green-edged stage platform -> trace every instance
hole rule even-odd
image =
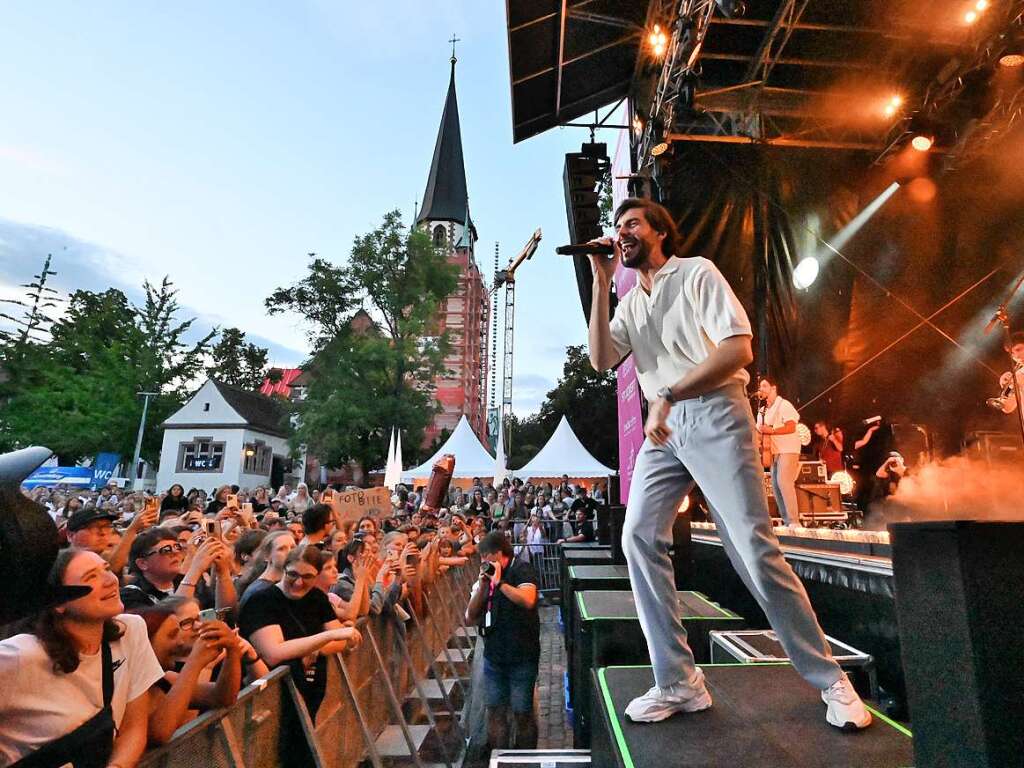
[[[847,733],[827,725],[820,693],[805,683],[789,664],[733,664],[729,665],[701,665],[715,705],[709,710],[692,714],[678,714],[659,723],[647,724],[628,722],[623,713],[630,700],[646,692],[653,684],[652,668],[616,666],[597,669],[592,674],[596,701],[591,758],[595,768],[908,768],[914,765],[911,732],[872,709],[874,723],[865,731]]]
[[[574,638],[568,654],[569,690],[573,710],[574,746],[584,748],[590,745],[592,712],[590,681],[592,669],[613,664],[645,664],[650,662],[648,648],[640,626],[632,591],[583,591],[575,593],[576,608],[573,623]],[[699,592],[683,591],[677,593],[679,616],[688,635],[688,641],[698,663],[709,661],[709,632],[743,629],[746,623],[744,619],[712,602]]]
[[[560,554],[560,570],[561,600],[560,609],[563,626],[570,620],[569,616],[573,609],[572,595],[570,591],[569,569],[575,566],[594,565],[613,565],[610,547],[593,544],[587,545],[577,544],[573,546],[562,543]]]
[[[573,623],[576,612],[574,608],[576,592],[592,590],[613,590],[626,591],[630,590],[630,584],[627,565],[603,564],[600,565],[573,565],[566,567],[568,582],[563,588],[563,606],[562,610],[563,632],[563,641],[568,652],[573,640]]]

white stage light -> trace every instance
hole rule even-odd
[[[801,259],[793,271],[793,282],[796,288],[802,290],[806,290],[815,280],[818,275],[820,266],[818,259],[812,256]]]

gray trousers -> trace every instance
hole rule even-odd
[[[674,403],[667,422],[672,432],[666,445],[658,447],[645,440],[635,463],[623,531],[623,544],[640,623],[650,651],[656,684],[660,687],[694,680],[695,663],[676,609],[674,574],[669,554],[672,526],[679,504],[695,482],[700,486],[716,522],[718,533],[733,567],[765,613],[796,670],[817,689],[825,689],[838,680],[842,672],[833,658],[801,582],[783,557],[770,523],[760,464],[754,447],[752,414],[738,381],[702,396]]]
[[[771,476],[775,498],[784,521],[790,525],[800,525],[800,520],[795,485],[799,470],[799,454],[795,453],[774,454],[771,470]]]

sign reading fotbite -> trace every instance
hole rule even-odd
[[[391,493],[387,488],[379,487],[338,493],[335,494],[335,506],[343,522],[356,521],[365,516],[377,518],[387,517],[391,515]]]

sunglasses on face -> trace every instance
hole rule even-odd
[[[168,544],[143,554],[143,557],[149,557],[155,554],[166,556],[171,554],[174,552],[181,552],[185,548],[179,543],[175,542],[174,544]]]
[[[285,576],[288,580],[293,581],[311,582],[316,579],[318,574],[314,573],[310,574],[305,574],[292,570],[285,571]]]

